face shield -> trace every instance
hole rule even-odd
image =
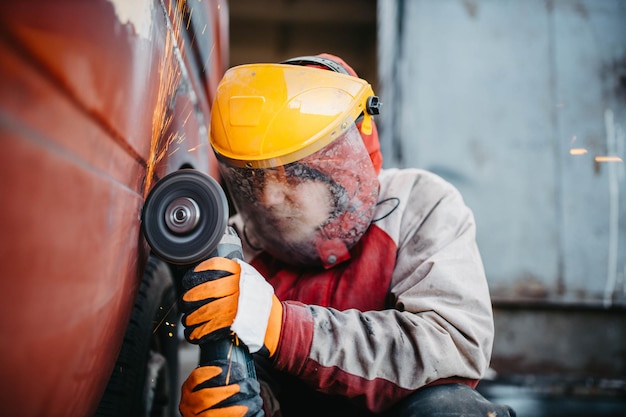
[[[349,258],[349,251],[368,229],[377,200],[379,186],[375,170],[361,135],[371,133],[372,122],[367,103],[378,102],[368,83],[355,77],[319,69],[277,64],[256,64],[231,68],[219,84],[212,111],[210,139],[218,160],[221,172],[237,209],[243,218],[245,226],[245,237],[253,247],[260,249],[285,262],[296,265],[322,265],[329,267]],[[354,123],[359,118],[360,130]]]
[[[341,137],[310,156],[283,166],[253,169],[233,166],[220,162],[220,171],[226,182],[237,209],[244,221],[246,237],[252,245],[287,263],[298,265],[320,265],[331,266],[349,258],[348,252],[366,231],[371,221],[377,200],[379,184],[371,161],[356,126],[352,125]]]

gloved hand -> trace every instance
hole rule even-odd
[[[183,417],[259,417],[263,416],[263,405],[260,393],[260,386],[257,380],[245,377],[244,365],[240,363],[222,360],[223,361],[214,361],[208,366],[204,366],[194,369],[182,386],[181,399],[179,406],[179,411]]]
[[[251,353],[259,352],[269,357],[273,356],[277,348],[282,324],[282,306],[269,283],[252,266],[238,259],[232,260],[215,256],[203,262],[187,273],[183,280],[183,286],[186,291],[182,298],[183,322],[185,326],[185,337],[191,343],[202,343],[227,337],[232,330],[247,346]]]

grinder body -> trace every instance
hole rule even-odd
[[[197,170],[185,169],[167,175],[157,183],[147,196],[142,212],[142,230],[146,239],[156,256],[168,263],[188,269],[209,258],[217,256],[243,259],[243,252],[241,242],[234,229],[227,226],[228,214],[228,203],[224,192],[220,185],[209,176]],[[200,344],[200,365],[204,365],[216,360],[229,360],[241,363],[247,371],[247,377],[256,378],[254,363],[248,349],[234,334],[227,338]],[[183,277],[183,287],[188,288],[201,282],[185,282]]]
[[[248,377],[256,378],[256,373],[253,360],[246,345],[237,338],[236,335],[231,334],[230,337],[207,343],[200,343],[200,365],[205,365],[216,359],[227,359],[233,362],[238,362],[242,364],[246,370]],[[236,232],[232,227],[228,227],[222,238],[218,244],[215,250],[210,257],[223,257],[231,259],[239,259],[243,260],[243,252],[241,242]],[[184,281],[190,276],[186,274],[183,280],[183,288],[191,287],[190,283]],[[192,284],[198,285],[199,281]]]

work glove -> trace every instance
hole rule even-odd
[[[179,406],[179,411],[183,417],[263,417],[263,405],[260,393],[260,386],[257,380],[253,378],[246,378],[244,365],[238,362],[223,360],[211,362],[208,366],[202,366],[193,370],[182,386],[181,399]]]
[[[272,357],[277,349],[282,323],[282,305],[274,293],[272,286],[252,266],[238,259],[233,260],[215,256],[203,262],[187,273],[183,280],[185,292],[182,298],[183,323],[185,327],[185,337],[190,343],[199,344],[228,337],[232,330],[252,353],[258,352],[268,357]]]

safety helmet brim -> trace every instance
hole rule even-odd
[[[356,77],[315,68],[283,64],[249,64],[234,67],[227,71],[218,88],[212,110],[210,140],[218,159],[234,166],[253,168],[264,168],[280,166],[299,160],[316,152],[343,135],[361,114],[365,117],[360,129],[371,132],[371,115],[367,112],[368,99],[375,97],[369,82]]]

